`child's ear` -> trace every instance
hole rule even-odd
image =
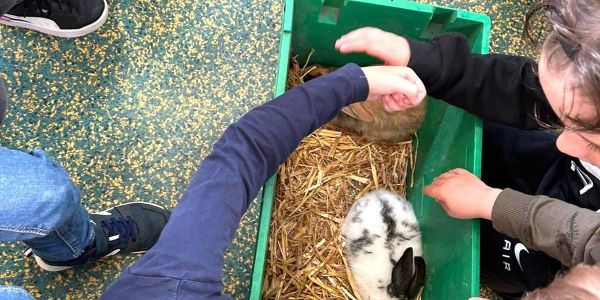
[[[425,283],[426,271],[426,265],[424,259],[418,256],[414,258],[415,272],[410,281],[410,284],[408,290],[408,294],[409,298],[413,298],[417,297]]]
[[[395,297],[400,298],[407,295],[413,274],[413,250],[411,246],[410,248],[406,249],[402,256],[396,263],[392,271],[391,277],[391,282],[388,288],[388,293]]]

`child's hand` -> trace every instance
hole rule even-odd
[[[355,52],[365,53],[381,60],[387,65],[400,66],[407,66],[410,58],[410,48],[408,42],[405,38],[389,32],[386,32],[377,28],[369,27],[365,27],[350,32],[338,39],[335,44],[335,48],[340,52],[344,54]]]
[[[427,195],[435,199],[444,209],[448,215],[455,218],[464,219],[478,218],[491,219],[492,210],[496,199],[502,190],[495,189],[488,186],[473,174],[463,169],[455,169],[438,176],[430,185],[423,187],[423,192]]]
[[[369,87],[369,101],[378,100],[383,101],[385,110],[391,112],[404,110],[408,108],[413,107],[421,103],[426,95],[426,91],[424,85],[412,69],[406,67],[384,66],[373,66],[369,67],[363,67],[362,69],[368,81]]]

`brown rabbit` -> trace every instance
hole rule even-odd
[[[416,133],[421,126],[427,110],[427,99],[424,99],[420,104],[415,107],[399,112],[386,112],[381,101],[365,101],[356,103],[346,107],[335,117],[332,123],[337,126],[354,130],[370,140],[410,141],[412,135]],[[332,72],[335,68],[317,65],[313,65],[306,74],[307,80]]]
[[[330,73],[336,70],[336,68],[334,67],[330,67],[319,65],[314,65],[309,67],[307,73],[306,71],[305,78],[308,80]]]
[[[356,103],[346,107],[335,117],[332,123],[337,126],[351,129],[358,132],[369,140],[377,140],[406,141],[410,140],[412,135],[416,133],[421,126],[427,110],[427,99],[424,99],[420,104],[415,107],[399,112],[388,112],[384,110],[383,103],[379,101],[365,101]]]

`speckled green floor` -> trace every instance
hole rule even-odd
[[[91,211],[100,210],[125,201],[146,201],[173,207],[182,194],[196,167],[225,127],[253,107],[269,99],[272,93],[279,38],[282,1],[153,0],[109,1],[110,13],[108,21],[99,31],[83,38],[72,40],[59,39],[24,30],[0,27],[0,74],[9,84],[11,103],[7,122],[0,130],[0,145],[21,150],[43,148],[66,168],[83,192],[83,205]],[[0,244],[0,283],[22,286],[38,298],[95,299],[137,256],[116,257],[85,268],[58,273],[43,272],[29,259],[24,259],[21,254],[24,248],[21,244]],[[533,0],[494,0],[428,1],[489,14],[493,22],[491,51],[526,55],[534,53],[520,38],[523,15]],[[225,270],[227,289],[237,299],[243,299],[248,291],[257,221],[257,207],[255,203],[246,216],[227,257]]]

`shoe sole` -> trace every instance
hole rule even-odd
[[[103,0],[105,7],[99,19],[92,23],[84,27],[77,29],[60,29],[56,23],[49,19],[37,17],[22,17],[6,14],[0,18],[0,23],[9,26],[29,29],[53,36],[67,38],[74,38],[84,36],[93,32],[100,28],[106,21],[108,16],[108,6],[106,0]]]
[[[37,256],[38,255],[33,254],[33,256],[36,262],[43,270],[51,272],[58,272],[63,271],[69,269],[74,267],[72,266],[56,266],[47,264],[44,260]]]
[[[115,206],[112,207],[106,210],[99,212],[95,212],[91,214],[97,214],[107,212],[112,209],[128,205],[133,204],[143,204],[152,206],[165,210],[167,209],[159,205],[152,203],[140,201],[135,201],[133,202],[129,202]]]
[[[41,258],[38,256],[34,254],[32,254],[37,264],[44,270],[50,272],[59,272],[70,269],[76,267],[74,266],[59,266],[51,265],[47,263]],[[112,256],[116,255],[116,253],[114,254],[110,254],[103,257],[95,260],[96,261]],[[136,252],[132,252],[128,254],[142,254],[148,251],[138,251]]]

